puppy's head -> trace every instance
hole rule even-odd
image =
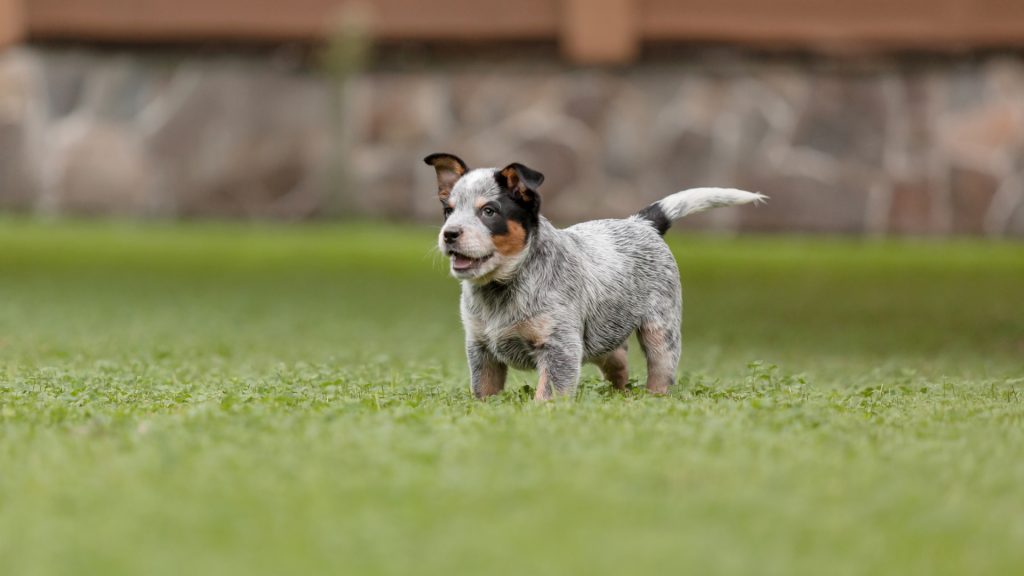
[[[537,190],[544,178],[542,174],[515,162],[501,169],[488,168],[469,170],[461,159],[451,154],[432,154],[423,160],[435,168],[437,174],[438,194],[445,220],[438,238],[439,249],[449,257],[452,276],[460,279],[483,283],[511,278],[528,250],[539,221],[540,197]]]

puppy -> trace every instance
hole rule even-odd
[[[681,349],[682,297],[676,261],[662,237],[675,219],[710,208],[764,201],[763,195],[733,189],[696,188],[671,195],[627,218],[585,222],[559,230],[540,214],[542,174],[516,162],[501,169],[485,168],[471,170],[455,155],[438,153],[423,159],[436,170],[438,193],[445,220],[438,239],[439,249],[450,258],[450,273],[462,282],[461,311],[473,394],[480,399],[503,391],[508,368],[539,370],[536,400],[575,394],[582,362],[595,363],[615,388],[626,389],[628,382],[626,339],[635,331],[646,358],[648,370],[647,391],[664,395],[674,382]]]

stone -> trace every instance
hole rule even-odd
[[[59,119],[72,113],[78,105],[83,93],[87,75],[94,63],[81,52],[64,52],[58,51],[52,55],[47,54],[47,65],[42,67],[43,77],[45,81],[47,112],[49,117]]]
[[[64,147],[51,159],[57,162],[45,169],[61,169],[56,186],[55,208],[61,212],[96,215],[145,215],[149,204],[149,178],[151,165],[136,136],[125,126],[101,121],[66,127],[69,136],[64,140]]]
[[[1022,151],[1021,147],[1024,140],[1024,105],[1014,101],[999,101],[990,103],[967,112],[946,116],[941,124],[940,143],[945,154],[953,161],[976,166],[992,165],[998,161],[1011,162],[1011,157],[1019,157]]]
[[[135,120],[154,96],[153,67],[147,68],[132,57],[126,54],[118,54],[97,64],[93,73],[86,78],[78,106],[99,118],[116,122],[131,122]]]
[[[795,131],[792,141],[794,146],[807,147],[832,157],[873,166],[882,166],[886,126],[886,104],[880,83],[873,79],[827,75],[817,79]]]
[[[539,137],[520,141],[508,157],[540,171],[546,176],[541,190],[543,194],[543,205],[547,214],[554,218],[573,220],[580,204],[587,201],[579,193],[578,183],[588,178],[583,172],[584,164],[577,149],[564,142],[551,138]]]
[[[415,74],[398,75],[394,74],[384,74],[372,81],[373,98],[366,111],[368,127],[365,136],[365,143],[371,145],[405,145],[411,142],[422,141],[443,136],[443,128],[449,125],[450,109],[443,84],[429,77]]]
[[[33,169],[37,161],[31,147],[31,133],[36,95],[33,79],[34,62],[28,54],[14,54],[13,50],[4,56],[0,56],[0,210],[29,211],[37,200],[39,195],[38,183]]]
[[[969,168],[954,166],[949,173],[950,183],[953,219],[952,224],[952,232],[956,234],[982,234],[985,230],[985,218],[999,185],[998,179],[992,175]]]
[[[976,109],[987,101],[989,96],[988,89],[981,69],[976,66],[972,66],[960,63],[952,65],[945,75],[946,85],[945,103],[948,107],[950,112],[957,112]]]
[[[767,147],[776,142],[781,140],[785,137],[769,121],[762,110],[753,109],[738,117],[738,131],[736,157],[736,163],[763,163],[768,161]]]
[[[233,70],[214,75],[208,70],[181,73],[173,80],[183,86],[169,89],[152,105],[165,108],[163,121],[148,137],[147,146],[159,164],[159,177],[175,213],[187,216],[213,215],[227,216],[300,218],[323,212],[327,196],[323,183],[316,184],[316,177],[328,163],[332,140],[327,90],[322,84],[283,73],[267,72],[245,74]]]
[[[4,151],[0,156],[0,210],[10,210],[22,212],[27,212],[32,208],[38,196],[37,183],[33,177],[30,165],[31,155],[25,148],[25,138],[23,126],[15,123],[0,121],[0,150]]]
[[[680,189],[697,186],[737,186],[766,193],[773,199],[764,206],[717,210],[688,218],[679,228],[698,230],[920,234],[1003,234],[1020,234],[1022,215],[1007,182],[1024,170],[1024,58],[1014,54],[951,56],[927,62],[885,55],[866,61],[797,58],[730,51],[679,50],[618,70],[566,68],[536,53],[517,58],[435,62],[422,58],[415,67],[385,64],[347,78],[344,84],[299,58],[230,49],[201,52],[52,46],[19,48],[0,53],[0,208],[76,213],[300,219],[329,215],[407,219],[436,223],[438,215],[431,170],[420,163],[424,154],[443,150],[460,154],[474,167],[521,161],[545,173],[544,212],[563,224],[598,217],[622,217]],[[990,215],[1007,205],[1005,219]]]
[[[385,151],[364,150],[357,153],[354,164],[360,168],[356,176],[356,194],[349,193],[345,200],[348,211],[341,214],[349,217],[366,216],[400,219],[409,217],[411,207],[417,207],[416,214],[424,221],[436,219],[440,213],[440,205],[436,193],[436,178],[432,169],[421,162],[419,158],[413,158]]]
[[[610,103],[603,131],[600,135],[601,154],[600,158],[604,171],[611,177],[626,181],[639,179],[649,163],[652,147],[650,143],[650,133],[651,115],[647,95],[637,89],[624,89],[617,92],[615,99]]]
[[[759,66],[752,67],[748,77],[751,78],[791,110],[796,110],[803,107],[812,88],[813,80],[807,72],[801,69],[798,65],[775,62],[767,62]]]
[[[722,183],[712,182],[714,154],[714,141],[709,135],[687,130],[681,132],[674,138],[668,142],[658,159],[660,168],[659,172],[665,179],[670,186],[680,189],[701,186],[721,185]]]
[[[937,114],[940,104],[928,75],[917,71],[910,71],[900,82],[901,94],[895,110],[890,110],[890,122],[901,122],[902,140],[899,144],[902,149],[897,151],[901,156],[902,163],[897,164],[892,158],[887,158],[887,172],[899,178],[908,179],[923,179],[927,177],[928,169],[928,157],[934,151],[939,128],[936,121]]]
[[[936,232],[932,215],[932,198],[926,181],[920,180],[896,182],[893,186],[888,221],[888,232],[898,234],[920,235]]]
[[[1020,202],[1013,211],[1011,216],[1008,221],[1008,226],[1006,232],[1008,235],[1019,238],[1024,238],[1024,202]]]
[[[847,184],[840,186],[831,185],[806,176],[780,174],[768,172],[741,173],[737,184],[742,189],[759,191],[770,197],[769,202],[756,206],[744,206],[739,208],[738,224],[742,229],[766,232],[827,232],[851,234],[862,233],[865,229],[865,215],[868,187]]]
[[[590,72],[570,76],[564,100],[564,113],[570,117],[574,118],[585,124],[591,129],[597,131],[602,129],[606,121],[609,107],[615,99],[618,88],[613,79],[607,75]]]

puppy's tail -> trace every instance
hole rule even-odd
[[[764,203],[768,198],[762,194],[727,188],[693,188],[676,193],[648,206],[632,217],[634,218],[649,221],[657,230],[663,236],[673,221],[691,214],[718,207],[754,203]]]

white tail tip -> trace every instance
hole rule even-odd
[[[701,212],[712,208],[753,203],[761,204],[767,201],[768,197],[762,194],[729,188],[694,188],[672,194],[658,202],[659,206],[670,220],[675,220],[691,214]]]

